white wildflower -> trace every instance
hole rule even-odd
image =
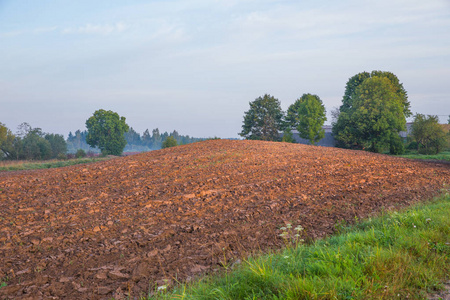
[[[295,228],[293,229],[297,231],[302,231],[303,229],[304,228],[300,225],[299,225]]]

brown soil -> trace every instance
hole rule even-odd
[[[444,284],[444,289],[438,293],[434,294],[428,296],[428,300],[450,300],[450,281],[449,281],[445,283]]]
[[[427,163],[357,151],[272,142],[214,140],[90,164],[54,169],[0,174],[0,278],[8,284],[0,290],[0,299],[33,299],[111,299],[136,298],[167,282],[190,280],[193,276],[217,270],[225,259],[229,263],[254,251],[265,250],[282,246],[279,227],[287,222],[302,225],[310,238],[318,238],[333,232],[335,224],[344,220],[348,222],[371,215],[383,209],[399,208],[422,199],[427,199],[441,191],[450,180],[450,168],[449,164]]]

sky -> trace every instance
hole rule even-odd
[[[19,124],[25,122],[46,132],[67,135],[70,131],[85,130],[85,122],[98,109],[111,110],[126,118],[128,124],[141,134],[146,129],[159,128],[161,132],[177,130],[180,134],[201,137],[237,138],[250,102],[268,93],[279,100],[284,111],[304,93],[318,94],[326,107],[328,118],[327,124],[331,123],[331,110],[340,106],[348,79],[359,72],[377,70],[394,72],[406,89],[413,113],[440,115],[441,122],[446,122],[450,113],[450,0],[307,1],[299,0],[94,0],[0,0],[0,122],[15,132]]]

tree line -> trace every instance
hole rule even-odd
[[[153,130],[151,136],[147,128],[142,137],[126,124],[126,118],[120,116],[115,112],[101,109],[94,112],[94,114],[86,121],[87,133],[85,137],[86,143],[93,147],[97,147],[104,155],[121,155],[127,143],[132,150],[134,147],[144,147],[149,150],[171,147],[181,144],[186,144],[203,140],[202,139],[179,135],[175,129],[171,134],[166,132],[161,135],[158,128]],[[137,148],[134,150],[143,150]]]
[[[44,133],[41,128],[33,128],[27,123],[23,123],[19,125],[17,133],[13,134],[4,124],[0,123],[0,160],[4,159],[13,160],[44,160],[54,158],[64,158],[67,151],[67,143],[62,135],[56,134]]]
[[[88,129],[83,131],[77,130],[74,134],[70,132],[66,141],[63,135],[58,134],[44,133],[41,128],[33,128],[29,123],[22,123],[15,134],[8,128],[4,124],[0,123],[0,160],[34,160],[63,159],[74,156],[85,156],[86,152],[97,153],[119,155],[124,151],[131,152],[140,152],[153,150],[201,141],[205,139],[191,137],[188,135],[181,135],[175,130],[170,133],[166,132],[160,133],[158,128],[153,129],[151,133],[148,129],[144,131],[142,136],[126,124],[124,117],[119,117],[117,113],[110,111],[100,110],[95,112],[93,116],[86,121]]]
[[[190,137],[189,135],[180,135],[176,129],[170,133],[166,131],[161,134],[157,127],[150,132],[147,128],[142,135],[137,132],[131,127],[128,131],[124,133],[124,137],[127,143],[123,151],[126,152],[140,152],[156,150],[163,148],[163,143],[169,137],[173,137],[178,145],[188,144],[204,140],[203,138]],[[89,152],[100,153],[100,149],[91,147],[87,142],[86,139],[88,132],[87,130],[82,131],[78,130],[73,133],[70,131],[67,139],[67,153],[74,153],[79,149]]]
[[[366,150],[379,153],[388,151],[392,154],[402,154],[405,150],[405,143],[400,136],[400,131],[406,131],[406,118],[412,116],[406,90],[395,74],[384,71],[361,72],[349,79],[346,85],[341,107],[332,111],[332,131],[337,147],[360,150]],[[323,125],[326,120],[326,110],[319,96],[310,94],[304,94],[289,107],[286,113],[282,111],[279,100],[270,95],[266,94],[249,103],[250,109],[244,113],[242,129],[239,135],[247,139],[294,142],[291,130],[297,130],[300,137],[309,140],[313,146],[324,137]],[[439,123],[437,116],[425,116],[421,114],[415,114],[411,135],[406,146],[417,149],[419,153],[438,153],[448,146],[449,135],[446,135]]]
[[[263,95],[265,96],[260,97],[249,103],[251,108],[245,113],[242,130],[239,135],[247,139],[255,140],[278,141],[294,142],[292,135],[292,129],[298,130],[300,137],[308,139],[313,145],[324,137],[324,131],[322,127],[327,118],[325,108],[320,98],[316,95],[308,94],[304,94],[293,103],[288,109],[286,115],[283,111],[279,100],[268,94]],[[281,136],[280,132],[285,132]]]
[[[406,91],[395,74],[383,71],[360,72],[349,79],[346,85],[341,107],[332,111],[332,132],[338,147],[376,152],[388,151],[392,154],[402,154],[405,150],[405,142],[398,133],[406,130],[406,118],[412,115]],[[45,133],[39,128],[33,128],[27,123],[22,123],[15,134],[0,122],[0,159],[21,160],[43,160],[53,158],[65,158],[67,152],[74,153],[78,150],[100,152],[105,155],[120,155],[124,150],[132,152],[147,151],[205,140],[181,135],[177,131],[160,133],[159,129],[145,130],[142,136],[126,123],[126,119],[115,112],[99,109],[86,122],[87,130],[70,132],[66,141],[62,135]],[[324,137],[323,123],[327,120],[325,107],[319,96],[306,93],[300,97],[284,112],[278,99],[268,94],[262,96],[249,103],[250,109],[244,113],[242,129],[239,135],[247,139],[273,141],[294,142],[292,130],[297,130],[300,137],[309,140],[313,146]],[[436,154],[449,146],[450,133],[446,135],[438,121],[438,117],[415,114],[407,147],[416,149],[419,153]]]

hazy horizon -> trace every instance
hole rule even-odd
[[[112,110],[125,117],[129,125],[142,135],[145,129],[159,128],[161,132],[177,130],[181,134],[200,138],[207,137],[237,138],[241,129],[244,113],[254,99],[267,93],[279,99],[284,110],[304,93],[318,94],[327,109],[328,125],[331,121],[331,109],[340,106],[347,80],[355,74],[365,71],[379,70],[393,72],[407,90],[413,113],[440,115],[440,122],[445,122],[450,112],[450,2],[445,0],[360,2],[351,0],[339,1],[221,0],[121,1],[117,0],[81,1],[43,1],[0,0],[0,121],[14,132],[20,123],[25,122],[46,132],[64,134],[85,129],[85,121],[98,109]]]

